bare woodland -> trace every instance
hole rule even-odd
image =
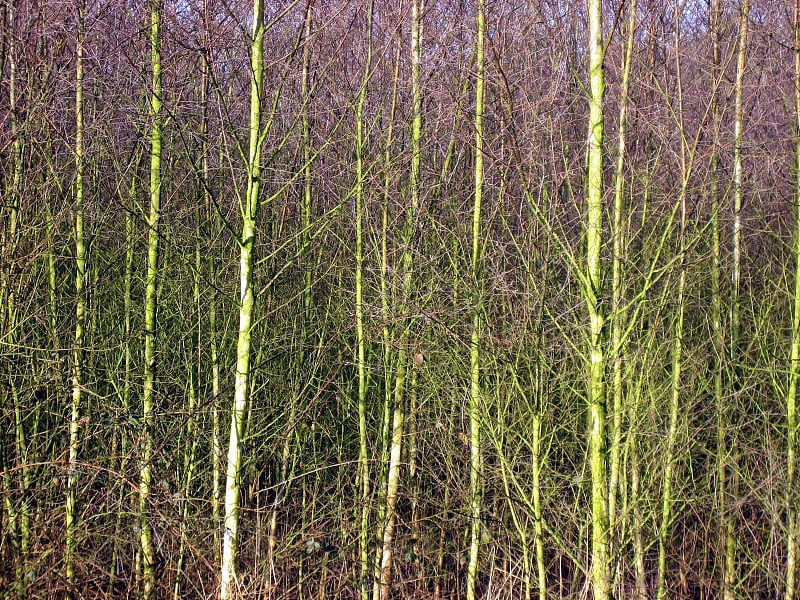
[[[797,398],[800,381],[800,0],[180,0],[0,0],[0,597],[8,598],[526,599],[799,599],[800,513]]]

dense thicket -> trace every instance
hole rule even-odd
[[[795,399],[800,353],[796,298],[798,165],[797,8],[779,0],[609,0],[602,3],[605,97],[590,79],[590,12],[583,3],[552,0],[423,1],[163,2],[3,0],[0,10],[0,497],[0,588],[10,597],[213,597],[223,588],[223,597],[335,598],[608,598],[796,598],[798,511]],[[602,181],[591,178],[589,100],[603,100]],[[221,566],[232,517],[225,486],[238,492],[232,571]],[[233,445],[242,464],[229,464],[231,417],[243,417]],[[252,321],[243,320],[245,288],[254,294]],[[252,245],[252,280],[243,277],[247,245]],[[156,137],[161,147],[157,180],[153,178]],[[154,322],[146,314],[146,297],[156,303]],[[598,587],[597,572],[607,572],[608,591]],[[480,38],[476,11],[484,10],[485,30]],[[252,340],[243,363],[242,333]],[[153,221],[154,187],[161,203]]]

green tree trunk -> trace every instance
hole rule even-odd
[[[592,532],[591,575],[594,600],[608,600],[611,592],[611,572],[610,565],[607,492],[609,488],[606,460],[607,437],[606,424],[605,356],[603,338],[604,323],[601,266],[603,172],[604,106],[605,84],[601,0],[589,0],[589,74],[590,82],[588,148],[586,244],[586,272],[583,278],[583,292],[589,316],[588,354],[589,366],[589,416],[590,420],[589,451],[592,485]]]
[[[622,77],[619,106],[618,144],[614,180],[613,245],[612,273],[611,354],[610,358],[612,374],[612,411],[608,508],[611,551],[615,555],[622,545],[617,526],[617,502],[620,495],[622,434],[624,413],[623,382],[625,375],[627,340],[626,329],[627,325],[625,264],[627,259],[627,208],[625,204],[625,188],[626,144],[629,85],[633,53],[636,19],[637,0],[631,0],[628,6],[627,38],[622,57]],[[615,567],[614,578],[620,574]],[[616,566],[620,560],[614,560]]]
[[[396,522],[396,509],[400,480],[401,458],[406,413],[405,406],[405,380],[407,371],[408,347],[413,318],[409,315],[411,297],[413,289],[413,240],[419,206],[421,173],[422,103],[421,74],[422,44],[422,16],[424,12],[424,0],[412,0],[411,32],[412,124],[411,139],[411,167],[409,185],[409,201],[407,205],[403,235],[404,248],[401,260],[402,286],[399,308],[404,321],[398,342],[395,364],[390,450],[388,459],[387,482],[385,497],[385,515],[382,523],[380,558],[376,565],[376,575],[373,588],[373,600],[389,600],[392,576],[394,531]]]
[[[792,318],[792,335],[790,357],[789,383],[786,397],[787,441],[786,458],[787,462],[786,485],[786,537],[787,551],[784,600],[794,600],[796,595],[798,564],[798,503],[796,463],[797,457],[797,438],[798,428],[796,406],[798,383],[800,383],[800,0],[795,0],[793,24],[794,34],[795,98],[796,168],[795,178],[797,208],[795,230],[795,274],[794,307]]]
[[[369,447],[367,433],[367,353],[365,335],[363,286],[365,198],[364,180],[365,176],[364,157],[365,146],[364,121],[364,111],[372,67],[372,34],[374,10],[374,0],[370,0],[367,21],[367,53],[361,85],[356,104],[356,138],[355,145],[356,167],[355,198],[356,223],[355,276],[355,297],[358,386],[359,460],[359,474],[361,485],[360,538],[360,587],[362,600],[369,600],[369,526],[370,504]]]
[[[383,178],[384,190],[381,207],[380,266],[380,291],[381,313],[383,321],[382,332],[383,351],[382,356],[384,375],[384,394],[379,445],[380,449],[377,495],[377,518],[374,581],[379,580],[379,567],[382,555],[382,543],[386,509],[386,497],[389,455],[391,443],[390,432],[392,413],[392,388],[394,377],[392,361],[393,355],[392,349],[393,331],[391,326],[389,281],[390,267],[388,246],[389,228],[389,206],[392,184],[394,177],[392,159],[393,155],[392,148],[394,141],[394,124],[398,101],[399,74],[402,45],[398,39],[396,43],[392,87],[391,105],[388,122],[383,164],[384,171]]]
[[[734,113],[733,213],[731,290],[730,309],[730,349],[729,347],[732,398],[737,399],[741,388],[741,375],[739,346],[740,342],[740,297],[742,238],[743,168],[742,152],[744,120],[743,93],[750,5],[749,0],[741,0],[736,75],[734,87],[735,102]],[[734,486],[736,440],[725,441],[725,431],[731,424],[728,419],[730,411],[727,406],[721,416],[722,422],[720,426],[724,447],[717,449],[723,463],[719,471],[720,483],[723,490],[722,511],[725,530],[724,563],[722,585],[722,600],[733,600],[736,596],[736,566],[737,544],[734,520],[726,498],[730,496]]]
[[[147,221],[148,233],[147,272],[145,282],[145,320],[144,379],[142,391],[143,429],[143,447],[140,468],[139,501],[142,578],[142,596],[144,600],[149,600],[154,596],[156,583],[155,556],[152,527],[150,522],[149,497],[152,480],[153,438],[155,398],[155,379],[157,344],[156,330],[157,324],[159,248],[161,201],[161,173],[163,122],[161,113],[162,101],[162,85],[160,41],[161,33],[161,0],[150,0],[150,31],[152,86],[149,111],[151,123],[150,146],[150,213]]]
[[[474,197],[473,209],[471,275],[473,286],[471,308],[472,328],[470,344],[470,391],[468,404],[470,461],[469,511],[470,517],[470,541],[466,596],[467,600],[475,600],[479,553],[481,538],[482,482],[481,420],[482,405],[480,340],[483,326],[483,309],[481,283],[481,216],[484,176],[483,154],[484,148],[484,130],[483,125],[484,107],[485,71],[484,49],[485,27],[484,0],[478,0],[476,20],[476,97],[474,126],[475,130]]]
[[[255,0],[253,6],[252,40],[250,53],[251,77],[249,148],[247,163],[247,184],[245,202],[241,207],[242,225],[239,242],[240,248],[240,283],[238,340],[236,350],[235,383],[225,481],[225,505],[223,547],[221,570],[220,600],[228,600],[236,595],[236,563],[238,544],[241,455],[241,443],[244,433],[250,378],[251,330],[254,316],[255,294],[253,274],[255,236],[257,231],[256,217],[258,212],[261,177],[261,148],[262,138],[261,115],[261,96],[263,88],[263,67],[264,7],[263,0]]]
[[[727,422],[727,409],[724,388],[724,372],[728,353],[725,346],[722,276],[722,252],[720,215],[721,205],[719,186],[719,167],[720,129],[721,125],[718,90],[721,78],[721,64],[719,32],[721,11],[719,0],[714,0],[710,10],[710,28],[712,39],[712,84],[711,111],[713,122],[713,147],[710,167],[711,171],[710,189],[712,208],[712,323],[714,354],[714,389],[716,420],[716,452],[715,460],[717,519],[717,537],[720,548],[725,548],[728,536],[727,495],[726,484],[728,467],[726,434]],[[727,558],[720,570],[720,589],[725,590],[727,586]],[[729,597],[729,593],[723,591],[723,597]]]
[[[86,249],[84,237],[84,114],[83,91],[84,67],[83,61],[84,47],[84,2],[80,0],[78,8],[78,28],[76,46],[75,113],[76,132],[75,137],[75,180],[74,185],[75,217],[75,268],[76,318],[73,357],[72,392],[71,412],[69,426],[69,446],[65,530],[65,576],[69,595],[73,595],[75,583],[75,567],[74,562],[77,545],[76,534],[75,490],[77,474],[74,470],[78,452],[80,411],[83,383],[83,353],[86,306],[84,293],[86,265]]]
[[[303,62],[301,80],[301,96],[303,104],[301,119],[303,160],[302,170],[303,186],[300,202],[301,220],[300,238],[301,242],[299,257],[304,262],[301,323],[299,337],[300,350],[296,355],[293,367],[298,382],[297,387],[298,392],[292,394],[288,408],[287,424],[281,440],[281,448],[278,480],[283,490],[282,494],[284,498],[288,495],[291,484],[290,477],[293,447],[295,447],[298,407],[302,400],[303,391],[313,379],[310,375],[308,360],[311,353],[309,349],[312,345],[312,322],[313,278],[314,266],[312,250],[312,184],[311,167],[314,157],[311,145],[311,119],[309,113],[311,97],[310,81],[311,73],[311,50],[313,11],[313,2],[308,2],[305,10],[303,34]],[[268,561],[272,569],[274,565],[274,554],[277,544],[278,509],[281,502],[277,501],[273,503],[269,518],[268,547]]]

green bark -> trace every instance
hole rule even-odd
[[[796,124],[795,122],[796,148],[795,165],[796,169],[795,178],[797,207],[795,229],[795,275],[794,306],[792,318],[792,334],[789,370],[789,382],[786,400],[787,442],[786,457],[787,462],[786,485],[786,537],[787,551],[784,600],[794,600],[796,595],[798,563],[798,502],[796,465],[798,428],[796,407],[798,383],[800,383],[800,0],[795,0],[793,25],[794,33],[795,99]]]
[[[409,335],[414,322],[410,314],[410,301],[413,288],[413,237],[419,205],[421,174],[422,104],[421,73],[422,43],[422,15],[424,11],[424,0],[413,0],[411,22],[411,65],[412,109],[411,152],[411,166],[409,184],[409,200],[407,204],[403,234],[404,249],[401,259],[402,287],[399,309],[404,320],[398,343],[395,364],[391,436],[391,443],[388,464],[384,522],[378,525],[382,528],[381,537],[380,560],[376,562],[373,600],[389,600],[392,576],[394,531],[396,522],[396,509],[400,480],[401,458],[405,420],[405,382],[407,370]]]
[[[386,509],[386,496],[389,454],[391,444],[390,435],[392,412],[393,359],[392,346],[393,333],[391,326],[389,281],[390,269],[388,245],[390,192],[393,180],[392,153],[392,146],[394,142],[394,124],[397,106],[402,44],[398,40],[395,50],[391,105],[387,129],[387,136],[384,151],[384,191],[381,208],[380,269],[380,291],[381,313],[383,321],[382,331],[383,351],[382,356],[384,372],[384,394],[379,445],[381,452],[379,461],[377,511],[376,552],[375,562],[376,568],[375,580],[378,580],[378,568],[382,553],[382,540]]]
[[[734,113],[733,213],[731,290],[730,309],[730,331],[731,391],[734,399],[738,397],[741,387],[740,376],[741,372],[739,347],[740,341],[740,299],[742,244],[743,163],[742,153],[744,120],[743,93],[750,5],[749,0],[743,0],[740,9],[739,35],[738,40],[736,77],[734,87],[735,102]],[[722,586],[722,600],[735,600],[737,543],[733,517],[725,499],[723,502],[725,526],[724,564]],[[730,490],[735,484],[733,477],[735,470],[734,457],[736,440],[728,441],[723,439],[724,446],[720,456],[723,463],[720,472],[723,494],[730,495]],[[723,410],[721,427],[723,431],[729,425],[728,418],[729,410]]]
[[[710,188],[712,207],[712,327],[715,358],[714,363],[714,391],[716,418],[716,464],[715,468],[716,484],[715,492],[717,507],[717,535],[720,548],[726,548],[729,524],[726,487],[728,466],[726,433],[728,413],[724,389],[724,373],[727,353],[725,345],[722,276],[722,252],[720,215],[721,207],[719,187],[720,110],[717,88],[720,81],[721,62],[719,32],[721,10],[719,0],[715,0],[711,8],[712,62],[713,87],[711,101],[711,110],[713,122],[713,147],[711,161],[711,175]],[[727,578],[728,567],[726,558],[721,568],[720,585],[724,597],[729,597]]]
[[[85,293],[86,249],[84,235],[84,114],[83,91],[84,67],[83,61],[84,45],[84,6],[81,0],[78,7],[78,27],[76,48],[75,113],[76,124],[75,151],[75,177],[74,190],[75,212],[75,268],[76,318],[73,357],[72,392],[71,412],[69,426],[69,446],[65,527],[65,577],[68,588],[68,594],[72,596],[75,583],[75,567],[74,562],[77,545],[76,535],[75,490],[77,475],[75,468],[78,453],[80,412],[83,383],[83,352],[86,311]]]
[[[609,600],[611,589],[607,493],[609,488],[606,460],[607,437],[606,426],[605,354],[603,340],[603,333],[605,322],[602,304],[603,298],[601,267],[604,121],[603,111],[605,87],[601,0],[589,0],[589,74],[590,82],[588,148],[586,240],[586,270],[583,288],[589,319],[588,351],[589,367],[589,414],[590,422],[589,445],[592,497],[592,534],[591,575],[594,600]]]
[[[355,277],[355,295],[358,389],[359,457],[359,474],[361,485],[360,544],[360,587],[362,600],[369,600],[369,523],[370,507],[369,444],[367,433],[367,388],[368,382],[366,361],[367,356],[364,321],[363,281],[365,200],[364,180],[365,176],[364,157],[365,144],[364,123],[364,110],[372,68],[372,35],[374,8],[374,0],[370,0],[369,5],[367,23],[367,53],[363,76],[356,104],[356,140],[355,144],[356,166],[355,199],[356,222]]]
[[[614,189],[612,285],[611,346],[612,392],[612,416],[608,508],[610,534],[613,545],[612,552],[620,548],[621,541],[617,529],[617,501],[620,494],[622,434],[624,412],[623,383],[627,350],[625,292],[625,264],[627,257],[627,208],[625,204],[625,173],[628,102],[629,87],[636,23],[637,0],[631,0],[628,6],[627,40],[624,48],[622,68],[623,72],[620,91],[618,137],[618,145],[614,178]]]
[[[470,391],[468,404],[470,461],[469,511],[470,515],[470,541],[466,596],[467,600],[475,600],[481,530],[482,482],[481,421],[482,393],[480,375],[480,343],[482,328],[483,309],[481,293],[481,217],[484,175],[483,153],[484,141],[484,104],[485,72],[484,47],[485,29],[484,0],[478,0],[476,20],[476,97],[474,126],[475,130],[474,196],[473,210],[471,274],[474,286],[471,307],[472,329],[470,343]]]
[[[685,304],[686,272],[683,255],[678,263],[680,272],[677,296],[677,314],[675,318],[671,364],[672,371],[671,395],[668,427],[666,435],[667,443],[664,460],[661,518],[658,533],[658,571],[656,593],[657,600],[663,600],[668,597],[668,591],[666,586],[668,538],[672,521],[672,508],[674,501],[672,492],[674,467],[676,459],[675,452],[678,433],[678,422],[680,401]],[[685,219],[682,219],[681,232],[681,245],[683,242]],[[685,196],[682,210],[685,216]]]
[[[142,391],[143,429],[143,448],[140,466],[139,505],[142,581],[142,598],[148,600],[154,596],[156,583],[155,560],[155,551],[148,504],[152,478],[153,438],[155,395],[155,377],[157,346],[156,329],[159,253],[159,227],[161,208],[161,175],[163,123],[161,112],[162,102],[162,84],[160,38],[161,20],[161,0],[151,0],[150,13],[150,31],[152,86],[149,110],[151,123],[150,146],[150,212],[147,220],[148,230],[147,271],[145,282],[145,293],[144,322],[145,326],[144,379]]]
[[[225,505],[223,547],[221,570],[220,600],[228,600],[236,595],[236,561],[238,549],[239,506],[240,494],[241,444],[244,434],[246,412],[250,381],[251,330],[254,316],[255,294],[253,274],[255,236],[257,231],[256,217],[258,212],[261,177],[261,97],[263,86],[263,65],[264,9],[263,0],[255,0],[253,7],[253,25],[250,57],[251,77],[249,148],[247,163],[247,185],[245,201],[242,211],[242,227],[239,241],[240,249],[240,276],[239,321],[233,405],[231,411],[231,422],[225,480]]]

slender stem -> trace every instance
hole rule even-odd
[[[798,554],[798,495],[796,491],[797,469],[796,465],[798,428],[796,408],[797,391],[800,380],[800,0],[795,0],[793,25],[794,31],[795,95],[796,127],[796,197],[797,203],[795,241],[795,277],[794,306],[792,318],[792,337],[790,357],[789,383],[786,400],[787,438],[786,458],[787,462],[786,500],[787,512],[786,521],[787,551],[784,600],[794,600],[797,586]]]
[[[241,455],[241,442],[244,436],[250,382],[251,336],[255,298],[253,276],[255,236],[257,231],[256,218],[259,206],[259,197],[261,178],[261,101],[263,77],[264,0],[254,0],[251,52],[251,86],[249,140],[249,150],[247,164],[247,188],[245,202],[242,208],[242,225],[240,239],[240,277],[239,322],[235,383],[225,481],[225,505],[223,550],[221,570],[220,600],[228,600],[236,595],[236,563],[238,544]]]
[[[740,17],[735,86],[733,192],[733,211],[731,291],[730,310],[730,356],[732,392],[735,400],[742,386],[739,380],[740,300],[742,238],[743,170],[743,159],[742,155],[744,120],[743,93],[750,5],[749,0],[743,0],[740,10]],[[725,552],[722,588],[723,600],[731,600],[735,599],[737,542],[735,534],[733,518],[729,510],[725,510],[723,516],[725,523]],[[725,482],[724,486],[729,488],[736,484],[728,475],[735,473],[734,457],[735,439],[727,443],[723,437],[723,447],[719,449],[724,462],[721,475]],[[723,432],[728,423],[729,410],[727,406],[722,415],[722,423],[720,428]],[[730,491],[725,488],[725,493],[729,495]],[[725,499],[723,505],[728,505]]]
[[[482,395],[480,376],[480,343],[482,328],[483,307],[480,288],[481,266],[481,217],[484,175],[483,153],[484,149],[484,104],[485,72],[484,47],[485,29],[484,0],[478,0],[476,19],[476,78],[475,133],[474,194],[472,234],[471,276],[474,286],[471,305],[472,329],[470,343],[470,389],[468,409],[469,422],[470,474],[469,506],[470,520],[470,541],[466,596],[467,600],[475,600],[481,530],[482,485],[481,417]]]
[[[612,284],[611,345],[612,389],[612,417],[608,506],[609,528],[613,545],[612,554],[618,550],[620,543],[616,528],[617,516],[617,499],[619,495],[621,465],[622,421],[625,410],[623,403],[623,385],[625,357],[627,345],[624,334],[626,328],[627,312],[625,305],[625,279],[624,266],[627,253],[627,218],[625,202],[625,178],[626,142],[629,86],[636,24],[637,0],[631,0],[628,6],[628,22],[627,39],[623,56],[623,73],[620,91],[619,112],[618,145],[614,178],[614,190]]]
[[[404,248],[401,259],[402,285],[402,296],[399,307],[405,321],[402,326],[395,363],[391,440],[385,497],[385,515],[383,524],[380,561],[376,565],[376,575],[373,587],[373,600],[389,600],[392,576],[394,531],[396,522],[396,508],[400,481],[401,455],[406,414],[404,398],[409,338],[413,320],[409,313],[413,279],[413,257],[412,248],[420,197],[421,168],[422,107],[421,70],[422,48],[422,16],[424,12],[424,0],[412,0],[411,32],[412,125],[411,140],[411,168],[409,184],[410,200],[407,204],[403,234]]]
[[[80,412],[83,381],[83,352],[86,311],[85,293],[86,249],[84,235],[84,114],[83,91],[84,67],[84,1],[80,0],[78,8],[78,28],[76,46],[75,113],[76,130],[75,136],[75,179],[74,190],[75,212],[75,271],[76,315],[73,356],[72,393],[71,413],[69,427],[69,448],[65,521],[65,577],[68,588],[67,593],[72,596],[75,583],[75,552],[77,547],[76,532],[75,491],[77,476],[75,469],[78,453]]]
[[[595,600],[608,600],[611,592],[607,493],[609,486],[606,473],[606,448],[607,442],[606,421],[605,358],[603,343],[604,316],[602,306],[601,245],[602,232],[603,160],[604,119],[603,112],[605,85],[601,0],[589,0],[589,67],[590,87],[588,136],[589,140],[587,184],[586,257],[586,272],[584,292],[590,323],[588,339],[589,371],[590,460],[592,485],[592,583]]]
[[[147,273],[145,283],[145,352],[144,379],[142,393],[143,423],[143,448],[140,466],[139,508],[142,567],[142,598],[148,600],[154,596],[156,583],[155,560],[155,549],[153,543],[153,532],[150,522],[148,505],[152,474],[152,465],[155,393],[156,345],[156,323],[159,253],[159,226],[161,207],[161,187],[162,137],[163,123],[161,114],[162,100],[162,85],[160,39],[161,17],[161,0],[151,0],[150,13],[150,33],[152,80],[152,90],[150,100],[151,133],[150,138],[150,211],[147,223],[148,231]]]
[[[359,474],[361,485],[360,546],[360,587],[362,600],[369,600],[369,540],[370,488],[367,429],[367,376],[363,289],[364,237],[364,179],[365,175],[364,160],[365,139],[364,128],[364,110],[372,68],[372,34],[374,10],[374,0],[369,3],[367,22],[367,55],[361,84],[356,105],[356,142],[355,146],[356,162],[355,205],[356,216],[355,283],[355,297],[357,349],[359,445]]]

